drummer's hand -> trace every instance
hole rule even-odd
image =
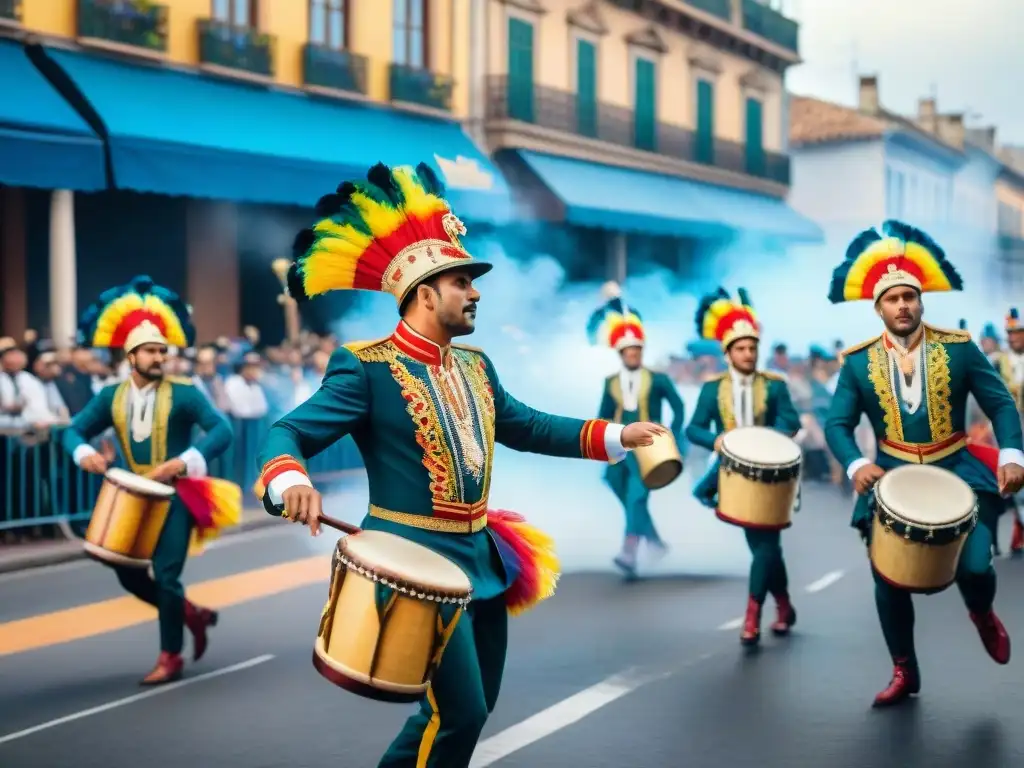
[[[322,512],[322,498],[319,492],[310,486],[302,485],[297,485],[289,488],[282,493],[285,510],[284,516],[293,521],[308,524],[311,535],[316,536],[320,535],[320,527],[319,518]]]
[[[863,495],[869,492],[877,481],[884,475],[885,471],[876,464],[872,463],[862,467],[855,472],[853,479],[853,483],[857,493]]]
[[[82,459],[80,465],[81,469],[87,472],[101,475],[106,473],[109,463],[105,457],[100,453],[92,453]]]
[[[187,471],[187,466],[184,461],[179,458],[174,458],[157,466],[144,476],[157,482],[166,483],[176,477],[185,475]]]
[[[1024,468],[1016,464],[1010,463],[1003,466],[999,467],[997,477],[1000,494],[1007,495],[1011,495],[1017,493],[1024,485]]]
[[[725,434],[724,433],[717,436],[714,442],[713,451],[721,455],[721,448],[724,438]]]
[[[621,434],[620,439],[623,447],[627,449],[632,449],[652,445],[656,436],[669,433],[663,425],[649,422],[637,422],[625,426]]]
[[[100,453],[106,460],[110,464],[114,463],[116,456],[114,448],[110,440],[106,439],[102,439],[100,446]]]

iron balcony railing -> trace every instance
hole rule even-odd
[[[77,33],[79,37],[102,40],[158,52],[166,52],[168,37],[167,27],[168,17],[168,6],[147,0],[78,0]]]
[[[447,112],[451,111],[454,82],[450,76],[436,74],[430,71],[400,64],[392,63],[390,67],[390,96],[392,101],[413,104]]]
[[[777,11],[755,0],[743,0],[742,8],[743,12],[743,28],[753,33],[795,53],[799,51],[798,42],[798,35],[799,27],[798,23],[786,17]]]
[[[306,43],[303,56],[304,72],[304,81],[307,85],[334,90],[366,95],[367,91],[368,58],[346,50],[341,50],[318,44]]]
[[[248,27],[242,27],[211,19],[204,19],[197,22],[200,60],[203,64],[238,70],[265,77],[273,77],[275,70],[276,37]]]
[[[489,120],[516,120],[559,131],[665,156],[746,174],[786,185],[790,184],[790,158],[786,155],[747,147],[743,144],[715,137],[701,137],[693,130],[656,121],[653,128],[644,120],[637,120],[633,109],[580,98],[578,94],[529,83],[510,83],[508,76],[491,76],[488,81],[487,116]]]

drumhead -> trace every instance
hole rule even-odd
[[[117,484],[127,489],[151,496],[168,498],[175,495],[175,489],[171,486],[140,476],[119,468],[111,468],[106,472],[105,477]]]
[[[470,593],[471,582],[462,570],[448,559],[426,547],[396,535],[382,531],[364,530],[341,540],[340,547],[350,559],[371,570],[378,569],[386,572],[400,580],[445,593]]]
[[[723,451],[739,461],[761,466],[788,466],[801,461],[801,451],[799,445],[791,438],[773,429],[757,426],[734,429],[725,434],[722,444]]]
[[[929,465],[905,465],[886,472],[876,485],[876,494],[881,505],[895,516],[909,523],[925,528],[952,525],[960,522],[972,513],[976,500],[974,492],[966,482],[950,471]]]

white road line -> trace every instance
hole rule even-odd
[[[841,570],[836,570],[826,574],[821,578],[812,583],[805,588],[808,593],[815,593],[823,590],[840,580],[846,573]]]
[[[728,621],[719,626],[717,630],[724,631],[735,630],[743,625],[744,619],[742,616]]]
[[[0,737],[0,745],[58,726],[140,701],[200,682],[257,666],[273,659],[274,655],[266,654],[243,662],[155,688],[147,691],[78,712]]]
[[[479,743],[474,753],[470,768],[484,768],[492,765],[503,758],[580,720],[597,710],[650,682],[670,676],[673,671],[645,672],[634,668],[613,676],[562,701]],[[711,654],[699,658],[707,659]]]

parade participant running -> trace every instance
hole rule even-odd
[[[107,472],[113,457],[98,452],[87,442],[113,426],[123,456],[133,473],[167,485],[184,476],[205,479],[197,488],[191,483],[188,509],[181,492],[173,499],[152,558],[153,579],[144,568],[113,565],[120,584],[130,593],[158,609],[161,651],[154,669],[141,682],[146,686],[179,680],[183,670],[183,628],[187,626],[193,638],[193,660],[200,660],[208,645],[207,629],[217,623],[217,613],[187,601],[180,578],[195,530],[209,536],[218,527],[235,522],[240,510],[240,488],[227,504],[232,508],[211,510],[212,498],[200,498],[213,481],[206,482],[208,462],[225,451],[233,440],[230,424],[187,379],[163,376],[169,346],[190,347],[195,335],[188,308],[174,292],[154,285],[149,277],[139,276],[128,285],[107,290],[84,313],[79,327],[83,343],[98,348],[124,349],[131,368],[129,380],[103,388],[73,420],[63,437],[63,446],[83,470],[101,475]],[[193,434],[197,426],[204,433],[193,445]]]
[[[698,333],[704,338],[719,341],[729,364],[727,371],[702,386],[686,435],[690,442],[719,453],[725,433],[739,427],[762,426],[772,428],[792,437],[800,430],[799,417],[792,403],[786,382],[779,374],[757,370],[760,330],[758,321],[744,289],[738,291],[739,302],[734,302],[723,288],[704,298],[699,306],[696,318]],[[745,528],[744,533],[753,558],[750,573],[749,594],[740,642],[747,647],[759,644],[762,607],[769,591],[777,602],[777,617],[771,628],[776,635],[786,635],[796,621],[796,613],[789,596],[788,577],[780,541],[781,531]],[[694,490],[694,495],[706,506],[717,508],[718,473],[716,460],[712,460],[709,470]]]
[[[492,267],[471,257],[460,240],[467,230],[445,202],[443,187],[433,171],[423,163],[416,168],[375,165],[362,183],[346,182],[316,205],[320,220],[295,239],[296,262],[288,274],[289,293],[299,301],[333,290],[362,289],[392,294],[402,318],[391,336],[377,341],[350,344],[334,353],[319,391],[272,427],[261,452],[261,479],[257,489],[268,504],[283,505],[287,517],[307,523],[316,535],[323,502],[308,477],[304,462],[346,435],[353,436],[366,466],[370,505],[362,528],[400,535],[439,553],[459,566],[472,582],[473,600],[453,629],[449,615],[446,649],[417,712],[409,719],[382,759],[380,766],[463,768],[468,766],[485,721],[496,704],[506,656],[508,614],[548,595],[527,593],[518,582],[528,565],[508,515],[487,509],[495,442],[519,451],[603,461],[624,456],[625,450],[651,444],[664,427],[640,422],[623,427],[601,420],[580,420],[541,413],[516,400],[502,386],[491,360],[480,350],[452,343],[453,338],[473,333],[480,294],[474,282]]]
[[[858,496],[852,523],[869,542],[872,516],[868,493],[886,471],[910,463],[932,464],[955,473],[976,492],[980,521],[967,538],[959,560],[956,582],[987,652],[1000,665],[1010,660],[1010,637],[993,610],[997,578],[991,562],[992,528],[1003,506],[1000,494],[1015,493],[1024,483],[1021,424],[1014,403],[998,373],[965,331],[941,330],[922,323],[922,293],[962,290],[961,278],[938,245],[922,231],[897,221],[886,221],[880,235],[874,228],[861,233],[848,248],[845,260],[834,272],[829,299],[834,303],[865,299],[871,300],[884,325],[883,333],[847,349],[825,429],[828,446],[854,483]],[[877,612],[894,667],[891,683],[875,697],[874,706],[895,705],[920,691],[920,676],[914,645],[914,611],[911,593],[890,584],[873,570]],[[970,452],[965,436],[966,402],[970,393],[990,420],[1000,448],[996,475]],[[863,457],[853,437],[862,415],[867,413],[878,442],[877,464]]]

